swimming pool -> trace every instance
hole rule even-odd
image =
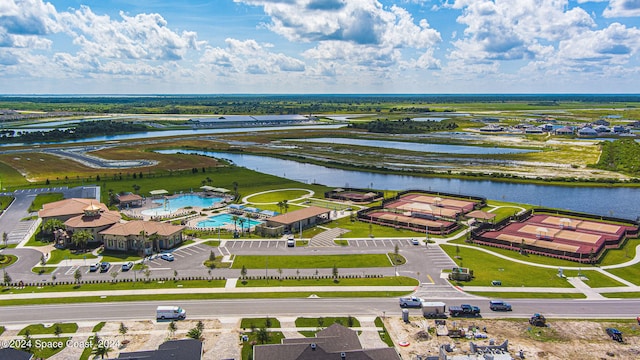
[[[161,205],[155,208],[144,210],[140,213],[147,216],[162,216],[170,214],[177,211],[182,208],[189,207],[209,208],[215,204],[223,201],[223,199],[218,197],[203,197],[198,195],[189,194],[185,195],[180,195],[174,198],[167,199],[165,204],[165,199],[152,200],[155,204]]]
[[[232,217],[233,215],[228,214],[219,214],[211,216],[206,220],[198,222],[196,226],[202,228],[213,228],[222,227],[226,225],[233,225],[234,223]],[[238,219],[244,219],[243,227],[248,228],[253,227],[262,223],[263,222],[239,216]],[[238,220],[235,225],[240,229],[240,223]]]

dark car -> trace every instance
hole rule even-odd
[[[511,305],[503,301],[499,300],[491,300],[490,303],[490,309],[493,311],[512,311],[512,309]]]

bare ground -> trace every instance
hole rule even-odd
[[[397,345],[403,341],[410,342],[406,347],[396,346],[403,359],[415,359],[417,355],[436,355],[440,345],[449,344],[454,345],[454,354],[468,354],[470,341],[480,345],[488,345],[491,339],[497,345],[509,340],[508,347],[513,357],[517,358],[521,349],[526,359],[545,359],[552,360],[579,359],[583,360],[618,359],[640,359],[640,326],[627,323],[560,320],[550,320],[546,328],[531,327],[525,319],[513,320],[491,320],[479,319],[447,320],[447,324],[450,329],[454,327],[467,329],[471,326],[478,327],[482,333],[487,334],[487,339],[453,339],[446,336],[439,337],[433,332],[427,337],[425,335],[427,327],[434,328],[434,321],[420,318],[412,318],[410,323],[406,324],[399,318],[388,318],[384,321],[389,333]],[[612,341],[605,332],[606,327],[618,327],[623,333],[624,343]],[[486,326],[486,333],[481,330]]]

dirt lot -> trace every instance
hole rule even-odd
[[[403,359],[415,359],[417,355],[437,355],[440,345],[451,344],[454,348],[452,354],[469,354],[470,340],[479,345],[488,345],[491,339],[497,346],[508,339],[508,348],[513,358],[518,358],[521,349],[526,359],[579,359],[583,360],[596,359],[640,359],[640,326],[632,322],[599,322],[564,320],[549,320],[546,327],[532,327],[525,319],[511,320],[459,319],[446,321],[448,329],[461,328],[466,330],[470,327],[478,327],[481,334],[486,334],[487,338],[473,340],[465,338],[455,339],[445,336],[436,336],[434,320],[428,320],[421,318],[412,318],[410,323],[406,324],[399,318],[388,318],[384,321],[388,331],[397,344],[403,341],[410,342],[406,347],[396,346]],[[624,343],[619,343],[610,339],[604,330],[608,327],[614,327],[623,332]],[[428,338],[425,334],[425,329],[430,329]]]

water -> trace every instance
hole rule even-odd
[[[357,139],[347,138],[312,138],[308,139],[296,139],[292,141],[312,142],[349,145],[364,146],[415,151],[435,153],[458,154],[506,154],[536,152],[535,150],[495,147],[489,147],[443,144],[430,144],[409,142],[378,140]]]
[[[9,146],[41,145],[44,144],[69,144],[90,142],[99,141],[114,141],[138,139],[150,139],[163,137],[180,136],[199,136],[203,135],[241,132],[246,133],[262,131],[293,130],[318,129],[334,129],[346,126],[342,124],[340,125],[309,125],[287,126],[273,126],[238,128],[204,129],[166,130],[143,132],[128,134],[101,136],[81,139],[69,140],[58,142],[40,142],[25,144],[27,143],[1,143],[0,147]]]
[[[163,199],[152,201],[156,204],[160,205],[159,207],[151,209],[144,210],[140,213],[147,216],[164,216],[177,211],[182,208],[189,207],[194,207],[207,208],[211,207],[215,204],[223,201],[222,198],[203,197],[198,195],[180,195],[180,196],[166,200],[166,208],[165,205],[165,200]]]
[[[491,199],[530,204],[540,206],[573,210],[607,216],[614,216],[635,220],[640,214],[638,203],[640,196],[640,188],[550,186],[530,184],[497,182],[486,180],[471,180],[440,178],[431,178],[414,176],[373,173],[358,171],[337,169],[262,156],[216,152],[177,150],[163,150],[158,153],[172,154],[179,152],[229,159],[237,165],[260,172],[307,183],[317,183],[333,187],[345,187],[370,188],[384,190],[398,190],[417,189],[446,192],[450,193],[481,196]]]
[[[218,214],[212,216],[205,220],[198,222],[196,226],[200,228],[213,228],[222,227],[226,225],[233,225],[234,223],[232,215],[228,214]],[[256,226],[263,222],[243,217],[238,217],[238,219],[243,219],[244,223],[241,227],[250,228]],[[236,226],[240,227],[240,222],[236,221]]]

